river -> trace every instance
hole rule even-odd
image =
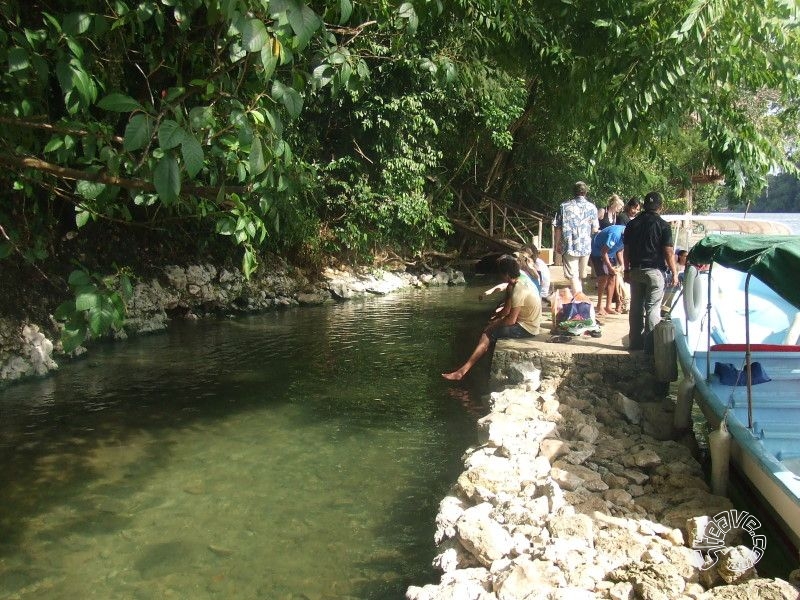
[[[27,599],[153,598],[320,599],[327,598],[400,599],[408,585],[437,581],[432,568],[434,522],[439,502],[461,471],[461,454],[473,442],[488,372],[486,361],[461,386],[442,381],[439,372],[456,367],[472,347],[490,306],[477,302],[479,287],[458,287],[404,292],[389,296],[322,307],[291,309],[252,317],[172,324],[166,333],[93,346],[87,358],[65,363],[50,377],[13,385],[0,392],[0,598]]]

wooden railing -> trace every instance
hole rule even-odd
[[[461,231],[480,238],[504,250],[518,250],[521,246],[533,244],[541,248],[543,238],[544,222],[551,220],[546,215],[521,206],[497,200],[481,192],[475,192],[468,195],[462,192],[458,197],[457,207],[451,219]]]

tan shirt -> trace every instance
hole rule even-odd
[[[519,278],[514,286],[509,299],[509,305],[511,309],[521,308],[516,322],[532,335],[536,335],[540,333],[541,310],[541,299],[536,289],[522,278]]]

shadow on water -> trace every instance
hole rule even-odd
[[[471,350],[490,305],[476,303],[477,289],[416,292],[329,307],[307,308],[215,323],[178,324],[163,334],[93,347],[90,358],[66,364],[53,377],[0,389],[0,584],[0,597],[45,598],[131,596],[152,598],[173,590],[200,590],[199,597],[278,598],[401,598],[407,585],[432,582],[434,520],[438,504],[461,469],[461,454],[474,440],[474,420],[483,413],[487,360],[467,380],[456,385],[441,380],[439,373],[458,365]]]

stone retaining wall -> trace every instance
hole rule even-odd
[[[128,302],[125,328],[113,334],[116,339],[124,339],[129,335],[143,334],[164,330],[173,318],[192,319],[230,314],[252,314],[289,306],[320,304],[374,295],[383,295],[406,288],[444,285],[465,284],[462,272],[451,269],[415,274],[407,272],[365,268],[357,269],[326,269],[316,282],[311,282],[301,271],[282,262],[277,261],[264,267],[248,281],[238,269],[219,269],[212,265],[164,266],[161,277],[142,280],[137,283]],[[0,317],[0,383],[31,376],[41,376],[58,367],[55,357],[64,358],[58,337],[58,324],[54,322],[35,324]],[[79,348],[72,356],[83,354],[87,349]]]
[[[729,499],[712,495],[688,446],[672,440],[672,403],[655,394],[646,357],[625,355],[580,355],[517,351],[497,352],[492,361],[492,380],[502,390],[491,393],[489,414],[479,421],[480,444],[465,453],[465,470],[440,505],[435,538],[439,551],[433,563],[443,573],[440,584],[408,588],[407,600],[488,600],[585,599],[646,600],[732,598],[798,598],[798,590],[785,580],[758,579],[755,568],[742,569],[737,561],[751,556],[744,546],[725,548],[716,565],[689,546],[711,517],[732,508]]]

